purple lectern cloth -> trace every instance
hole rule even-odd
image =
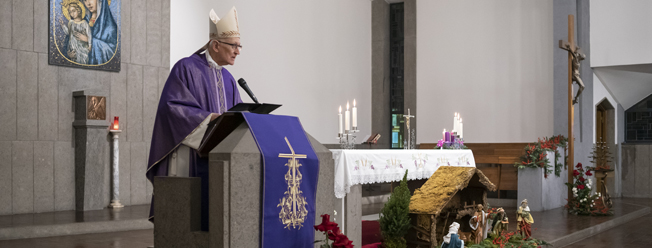
[[[316,204],[316,196],[319,173],[319,160],[298,118],[290,116],[242,113],[248,125],[261,153],[263,170],[262,207],[262,215],[260,247],[313,247]],[[293,152],[301,157],[296,159],[297,165],[295,170],[291,165],[291,156]]]
[[[194,129],[211,113],[220,113],[219,102],[217,91],[216,69],[211,68],[206,60],[205,54],[196,53],[188,57],[184,58],[177,62],[172,69],[161,94],[153,130],[149,158],[147,166],[146,176],[152,183],[155,176],[168,176],[169,156]],[[208,159],[200,158],[194,149],[191,149],[189,159],[190,177],[202,177],[202,229],[208,230],[208,191]],[[223,67],[222,74],[226,98],[226,110],[237,104],[242,102],[234,77]],[[150,220],[153,221],[153,198],[150,213]]]

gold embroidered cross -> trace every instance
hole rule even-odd
[[[306,207],[307,203],[299,187],[301,182],[302,175],[298,169],[301,165],[296,159],[303,158],[307,158],[307,155],[303,154],[296,154],[286,136],[285,140],[292,154],[286,154],[282,153],[278,155],[281,158],[289,158],[288,162],[285,166],[289,166],[288,171],[285,175],[285,180],[288,185],[287,190],[277,207],[282,207],[281,211],[279,214],[279,218],[286,228],[290,228],[291,227],[300,229],[308,214],[308,211]]]

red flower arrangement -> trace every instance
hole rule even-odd
[[[345,235],[341,233],[337,223],[330,221],[330,215],[326,214],[321,215],[322,219],[322,223],[314,226],[315,230],[323,232],[326,236],[326,239],[322,240],[316,240],[315,243],[322,242],[325,243],[319,247],[328,248],[353,248],[352,241]],[[332,240],[334,242],[330,245],[328,240]]]
[[[589,176],[593,175],[590,171],[586,171],[581,163],[579,163],[574,167],[576,168],[573,172],[573,182],[565,184],[572,190],[573,198],[569,200],[567,205],[565,206],[571,214],[582,215],[611,215],[612,211],[603,205],[600,193],[593,193],[591,188],[592,186],[592,182],[590,178],[585,178],[584,175]]]
[[[540,139],[534,144],[529,144],[524,148],[525,154],[521,158],[521,162],[514,165],[521,169],[526,167],[539,168],[544,168],[544,176],[546,177],[553,172],[553,166],[555,175],[559,177],[563,166],[558,160],[562,158],[557,147],[566,148],[567,144],[567,139],[561,135]],[[547,151],[551,151],[555,153],[554,166],[551,165],[546,153]]]

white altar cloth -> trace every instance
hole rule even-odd
[[[406,169],[408,170],[408,180],[427,179],[441,166],[454,166],[475,167],[475,161],[471,150],[441,150],[431,149],[423,150],[417,149],[413,150],[389,149],[384,150],[376,149],[348,150],[332,149],[335,173],[334,193],[337,198],[342,198],[350,192],[350,187],[354,185],[363,184],[382,183],[398,181],[402,180]]]

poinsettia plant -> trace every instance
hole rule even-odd
[[[533,144],[528,144],[524,149],[525,153],[521,158],[521,162],[514,163],[520,170],[527,167],[536,168],[543,168],[545,178],[553,172],[552,167],[548,158],[546,152],[551,151],[555,153],[554,170],[555,175],[559,178],[562,168],[562,164],[558,161],[561,157],[558,148],[567,148],[567,138],[561,135],[556,136],[539,138],[537,142]],[[566,159],[564,159],[564,166],[566,163]]]
[[[602,202],[601,193],[592,193],[592,180],[588,177],[593,175],[590,170],[585,170],[582,164],[578,162],[573,171],[573,183],[566,183],[573,193],[573,198],[567,202],[569,203],[565,206],[569,211],[569,213],[577,215],[612,215],[613,211],[605,206]]]
[[[315,230],[320,231],[324,233],[326,237],[324,240],[317,240],[313,243],[325,242],[319,247],[324,248],[353,248],[352,241],[345,235],[341,233],[337,223],[330,221],[330,215],[326,214],[321,215],[322,219],[322,223],[314,226]],[[329,245],[329,240],[333,241]]]

